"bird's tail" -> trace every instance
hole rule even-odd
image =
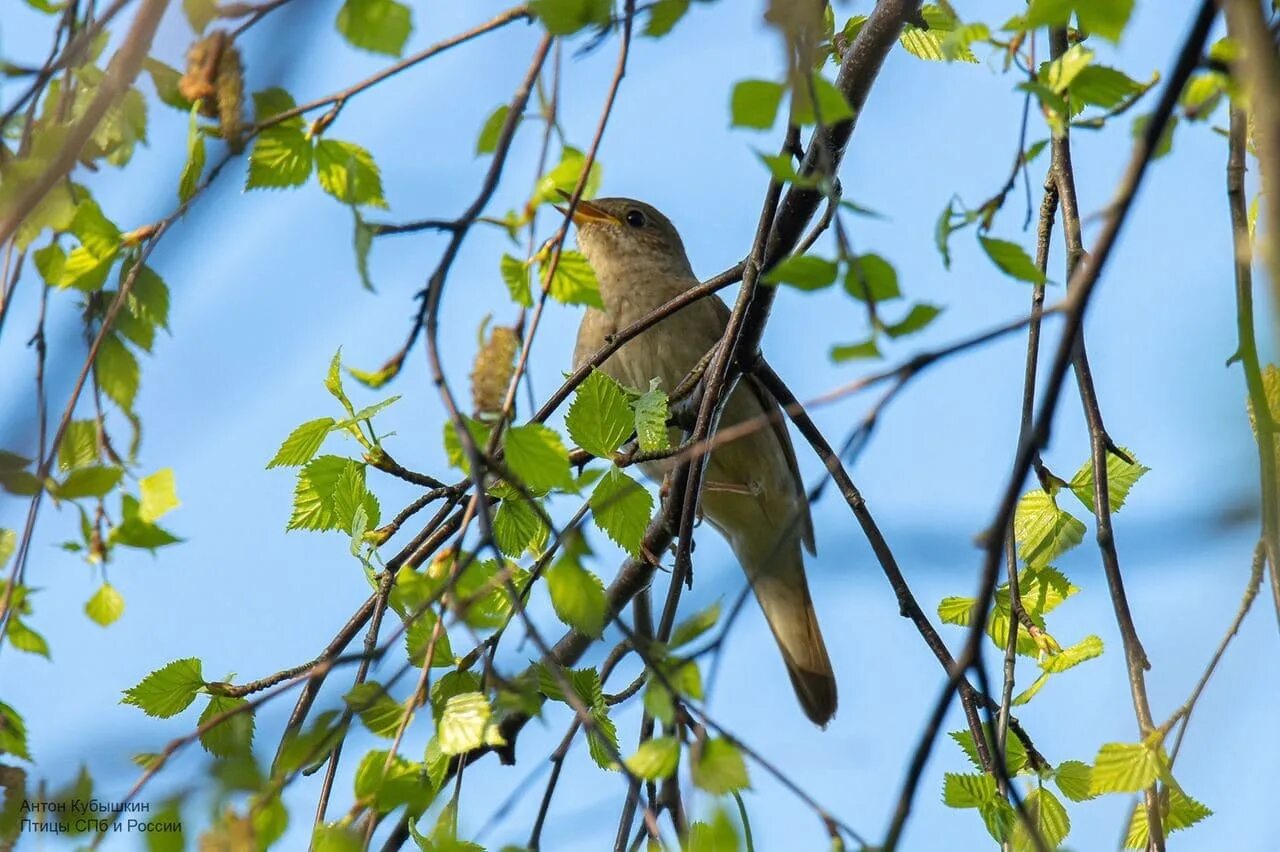
[[[820,629],[805,575],[799,535],[795,532],[786,533],[779,541],[777,528],[762,525],[744,532],[734,543],[734,549],[747,575],[781,652],[798,699],[807,716],[817,725],[825,727],[834,715],[837,707],[837,690],[835,677]]]

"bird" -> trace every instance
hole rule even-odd
[[[787,428],[780,417],[772,417],[767,425],[715,448],[706,463],[700,504],[703,518],[726,539],[745,573],[780,651],[802,710],[812,722],[825,729],[837,709],[837,685],[806,578],[802,548],[816,553],[808,502]],[[602,308],[588,307],[580,323],[573,358],[576,371],[616,332],[699,283],[676,228],[666,216],[645,202],[619,197],[578,201],[572,213],[578,247],[597,277]],[[648,389],[652,380],[670,394],[722,337],[731,314],[727,305],[714,294],[687,305],[625,343],[601,365],[601,370],[628,388]],[[724,407],[719,429],[779,411],[779,403],[753,374],[743,375]],[[678,463],[667,459],[641,463],[645,476],[660,482]]]

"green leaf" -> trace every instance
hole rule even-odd
[[[1037,76],[1040,82],[1058,95],[1065,94],[1075,79],[1092,61],[1094,53],[1081,44],[1074,44],[1060,57],[1043,64]]]
[[[180,542],[180,539],[157,525],[142,518],[139,500],[130,495],[122,493],[122,520],[119,526],[115,527],[109,533],[109,543],[154,550],[159,547]]]
[[[176,69],[152,57],[147,57],[143,62],[143,68],[150,75],[158,98],[162,103],[185,112],[191,111],[192,103],[182,95],[179,89],[179,83],[183,75]]]
[[[145,522],[154,522],[180,505],[177,494],[173,470],[169,468],[164,468],[139,480],[140,498],[138,517]]]
[[[440,750],[447,755],[458,755],[484,745],[503,745],[504,741],[492,717],[492,707],[484,694],[479,692],[468,692],[450,697],[445,704],[438,724],[437,733]]]
[[[185,710],[194,700],[198,691],[205,685],[202,675],[200,659],[186,658],[174,661],[149,674],[137,685],[125,691],[121,703],[137,706],[148,715],[161,718],[168,718]]]
[[[1014,526],[1015,540],[1019,546],[1019,557],[1030,566],[1048,565],[1059,556],[1078,545],[1083,539],[1085,527],[1076,517],[1058,507],[1055,497],[1036,487],[1022,496],[1015,509]]]
[[[979,235],[979,242],[993,263],[1003,272],[1013,278],[1035,284],[1043,284],[1048,280],[1021,246],[1012,242]]]
[[[931,61],[960,61],[974,63],[978,61],[969,46],[973,41],[989,38],[989,29],[983,24],[972,24],[961,27],[953,16],[940,6],[930,4],[921,8],[922,16],[928,25],[927,30],[908,23],[899,38],[900,43],[910,53],[919,58]]]
[[[1083,662],[1100,656],[1104,651],[1102,639],[1095,635],[1089,635],[1080,642],[1044,659],[1040,664],[1043,671],[1051,673],[1058,673],[1071,668]]]
[[[49,645],[43,636],[16,617],[11,617],[7,631],[7,635],[11,645],[17,650],[50,658]]]
[[[721,601],[716,601],[707,607],[678,623],[672,632],[668,647],[672,649],[677,649],[693,641],[707,632],[718,622],[721,614]]]
[[[944,310],[940,306],[926,303],[919,303],[912,306],[907,315],[897,323],[886,325],[883,330],[892,338],[899,338],[922,330],[930,324]]]
[[[1113,109],[1136,95],[1146,90],[1146,86],[1137,82],[1124,73],[1111,67],[1096,65],[1090,65],[1079,71],[1069,86],[1069,93],[1073,101],[1083,104],[1095,105],[1104,109]]]
[[[148,266],[144,265],[138,271],[128,297],[129,309],[137,319],[150,325],[164,328],[168,328],[169,300],[169,290],[163,279]]]
[[[841,91],[830,81],[816,72],[812,77],[812,89],[804,88],[794,94],[792,117],[794,122],[800,125],[820,124],[827,126],[852,118],[854,112]]]
[[[341,375],[340,348],[331,359],[324,383],[326,390],[339,401],[350,416],[354,417],[356,413],[352,404],[347,396],[343,387]]]
[[[847,293],[860,301],[873,300],[877,303],[898,298],[901,294],[896,271],[892,265],[881,256],[874,254],[863,254],[849,262],[844,279],[844,288]]]
[[[1010,734],[1006,739],[1005,750],[1006,769],[1011,777],[1029,769],[1029,763],[1025,746],[1019,738]],[[959,731],[949,732],[949,736],[956,742],[976,769],[981,769],[982,765],[971,732],[967,729]],[[990,724],[984,723],[982,727],[989,754],[995,754],[995,738]]]
[[[545,493],[556,488],[571,488],[573,480],[570,472],[568,453],[555,431],[540,423],[530,423],[507,429],[504,441],[505,459],[508,468],[526,488],[536,494]]]
[[[644,31],[644,35],[655,38],[667,35],[687,12],[690,6],[690,0],[656,0],[650,7],[650,15]]]
[[[783,283],[807,291],[822,289],[834,283],[837,273],[837,264],[833,261],[810,255],[794,255],[786,257],[764,275],[761,281],[766,284],[774,284]]]
[[[539,550],[545,542],[549,530],[542,518],[523,496],[517,494],[501,501],[493,518],[493,528],[495,541],[503,554],[517,559],[530,549]]]
[[[1151,469],[1141,464],[1126,448],[1120,448],[1135,461],[1131,464],[1113,453],[1108,452],[1106,456],[1106,477],[1110,508],[1113,513],[1119,511],[1123,506],[1132,486]],[[1094,475],[1091,457],[1076,473],[1069,482],[1069,487],[1082,503],[1092,511],[1094,510]]]
[[[103,339],[95,361],[95,374],[101,390],[125,412],[130,412],[140,384],[140,369],[137,359],[116,334],[109,334]]]
[[[367,753],[361,761],[355,776],[355,794],[359,803],[371,803],[378,813],[385,814],[404,806],[410,816],[418,816],[429,806],[437,791],[426,777],[424,765],[406,760],[398,755],[389,756],[386,750],[374,750]]]
[[[82,243],[66,257],[56,287],[71,288],[91,293],[101,288],[120,251],[121,245],[121,233],[117,226],[103,214],[99,206],[91,199],[86,198],[78,204],[70,226],[71,231]]]
[[[108,583],[104,583],[85,605],[85,611],[89,618],[102,627],[106,627],[118,620],[123,613],[125,605],[124,599],[116,589]]]
[[[187,158],[179,181],[178,196],[180,201],[185,203],[194,196],[204,169],[206,159],[205,140],[197,119],[199,108],[193,105],[190,110],[187,143]]]
[[[607,0],[532,0],[528,5],[550,34],[561,36],[570,35],[589,26],[604,26],[609,23],[611,14],[611,3]]]
[[[1165,833],[1184,829],[1212,815],[1213,811],[1201,803],[1186,795],[1177,784],[1170,784],[1167,790],[1167,801],[1161,801],[1161,823]],[[1123,847],[1129,849],[1147,849],[1149,837],[1148,817],[1145,805],[1140,800],[1134,807],[1129,829]]]
[[[358,714],[362,722],[369,731],[377,736],[389,739],[394,737],[404,718],[405,712],[404,706],[390,697],[385,687],[377,681],[366,681],[350,690],[343,699],[352,712]]]
[[[450,421],[446,421],[443,425],[443,443],[449,464],[465,473],[470,473],[470,462],[454,424]],[[469,417],[463,415],[462,418],[473,443],[482,451],[487,444],[490,430],[488,425]]]
[[[253,710],[241,710],[222,721],[200,735],[200,742],[204,749],[216,757],[227,758],[250,755],[255,726]],[[223,714],[245,707],[249,703],[246,698],[218,695],[213,695],[200,716],[199,723],[201,727]]]
[[[316,458],[304,466],[298,475],[295,491],[293,512],[286,529],[326,530],[341,529],[349,532],[352,518],[357,502],[363,499],[364,465],[339,456],[325,455]]]
[[[24,721],[20,714],[7,704],[0,702],[0,754],[10,754],[27,761],[31,759],[27,743],[27,735]],[[6,797],[6,808],[12,807],[11,792]]]
[[[14,530],[6,529],[0,529],[0,568],[3,568],[16,549],[17,536]],[[17,605],[16,601],[11,601],[10,605],[16,607]]]
[[[429,609],[421,612],[406,632],[405,641],[408,658],[413,665],[420,668],[425,662],[428,649],[432,649],[431,667],[447,667],[453,665],[454,655],[447,631],[442,626],[438,635],[435,634],[435,626],[438,621],[436,614]],[[433,636],[435,636],[434,648],[430,648]]]
[[[869,358],[879,358],[882,354],[879,349],[875,337],[860,343],[835,345],[830,349],[830,356],[833,362],[838,363]]]
[[[1152,160],[1162,158],[1172,151],[1173,137],[1178,121],[1178,116],[1174,114],[1169,117],[1168,122],[1157,142],[1152,155]],[[1144,136],[1151,117],[1148,113],[1135,117],[1131,130],[1132,136],[1136,141]]]
[[[612,540],[632,556],[638,555],[645,531],[653,511],[653,500],[649,492],[616,467],[612,467],[598,483],[588,501],[593,513],[595,524]]]
[[[632,433],[635,419],[627,392],[609,375],[596,369],[579,385],[565,421],[569,435],[581,448],[600,458],[609,459]]]
[[[1091,773],[1090,792],[1095,795],[1114,792],[1135,792],[1147,788],[1159,778],[1167,776],[1169,771],[1169,761],[1157,736],[1142,743],[1107,743],[1100,748]]]
[[[624,760],[625,766],[637,777],[650,781],[668,778],[674,774],[679,764],[680,743],[675,737],[665,736],[643,741],[636,752]]]
[[[593,270],[583,254],[576,251],[567,250],[562,252],[549,285],[549,292],[552,298],[564,304],[583,305],[600,309],[604,307],[599,294],[599,283]],[[539,266],[541,276],[545,280],[549,259],[543,259]]]
[[[249,155],[249,169],[246,188],[280,188],[303,185],[311,174],[314,158],[312,142],[306,134],[301,116],[295,116],[264,130],[259,134]],[[260,125],[266,120],[295,107],[294,99],[283,89],[274,87],[253,94],[256,122]]]
[[[332,417],[323,417],[304,423],[294,429],[282,444],[276,454],[267,465],[268,469],[281,466],[296,466],[305,464],[313,458],[336,422]]]
[[[209,23],[217,17],[217,11],[216,0],[182,0],[183,10],[191,27],[197,33],[203,33]]]
[[[1037,833],[1047,849],[1058,849],[1069,833],[1071,824],[1066,809],[1048,788],[1038,786],[1025,797],[1024,806],[1028,815],[1031,828]],[[1026,825],[1019,819],[1013,827],[1012,845],[1015,852],[1027,852],[1038,848]]]
[[[533,300],[531,292],[529,267],[524,261],[504,253],[500,262],[500,274],[507,287],[513,301],[520,306],[528,308],[533,306]]]
[[[69,500],[105,496],[118,485],[123,475],[123,471],[120,467],[95,465],[74,470],[67,477],[53,492],[56,497]]]
[[[395,0],[346,0],[339,12],[336,23],[337,30],[355,47],[377,53],[394,56],[400,56],[412,29],[411,9]]]
[[[373,293],[375,289],[369,270],[369,257],[375,232],[374,227],[365,221],[356,207],[352,206],[351,210],[353,217],[353,248],[356,259],[357,272],[363,288]],[[348,368],[349,372],[355,373]]]
[[[991,802],[997,795],[996,779],[989,774],[969,774],[945,773],[943,799],[944,804],[953,808],[979,808]]]
[[[692,779],[696,786],[714,795],[718,795],[750,788],[749,777],[743,756],[736,746],[725,738],[710,738],[703,743],[700,752],[691,766]]]
[[[383,195],[380,172],[371,155],[367,150],[353,143],[323,138],[315,146],[315,163],[318,180],[325,191],[346,205],[368,205],[381,208],[388,207]]]
[[[770,129],[774,124],[785,89],[785,85],[771,81],[754,79],[737,82],[732,91],[730,108],[733,126],[738,126],[764,130]]]
[[[584,152],[566,144],[562,149],[560,162],[546,174],[537,183],[530,205],[534,206],[549,201],[558,203],[561,199],[561,193],[572,194],[576,189],[586,165],[586,156]],[[598,160],[594,160],[584,186],[582,196],[588,198],[595,195],[602,177],[602,168]]]
[[[1095,798],[1097,794],[1092,792],[1092,767],[1080,761],[1070,760],[1061,762],[1055,771],[1054,780],[1063,794],[1069,799],[1076,802],[1085,801]]]
[[[553,606],[558,617],[567,625],[592,637],[598,637],[603,630],[607,608],[607,601],[603,584],[600,578],[571,559],[557,559],[546,572],[546,579]]]
[[[498,106],[487,118],[482,128],[476,144],[476,155],[493,153],[496,149],[499,138],[510,111],[510,106],[504,103]]]
[[[653,379],[648,391],[638,396],[631,404],[633,410],[635,429],[639,446],[642,451],[649,452],[665,450],[670,447],[670,434],[666,424],[669,416],[668,403],[668,395],[660,388],[658,379]]]
[[[1134,6],[1134,0],[1077,0],[1074,4],[1081,27],[1088,32],[1094,33],[1113,42],[1119,41],[1132,13]]]

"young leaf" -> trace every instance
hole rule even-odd
[[[750,788],[749,777],[743,756],[737,747],[727,739],[719,738],[711,738],[702,743],[701,749],[691,767],[691,772],[694,784],[700,788],[714,795],[718,795]]]
[[[897,323],[886,325],[883,330],[892,338],[897,338],[918,332],[926,327],[942,312],[943,308],[927,303],[919,303],[912,306],[906,317]]]
[[[517,304],[527,308],[533,306],[533,300],[531,292],[529,267],[524,261],[504,253],[500,262],[500,274],[507,287],[513,301]]]
[[[103,339],[95,360],[94,368],[98,383],[104,393],[126,413],[131,413],[134,400],[138,391],[140,380],[140,369],[137,359],[116,334],[108,334]]]
[[[869,358],[879,358],[882,354],[879,349],[877,341],[874,337],[861,343],[836,345],[830,348],[830,358],[836,363]]]
[[[481,692],[469,692],[453,696],[446,701],[438,725],[437,733],[440,750],[447,755],[461,754],[485,744],[502,745],[504,741],[492,719],[492,709],[488,699]]]
[[[607,0],[531,0],[529,7],[543,24],[550,34],[560,36],[570,35],[589,26],[604,26],[610,21],[611,3]]]
[[[643,35],[656,38],[664,36],[669,33],[689,9],[691,0],[657,0],[650,7],[650,16]]]
[[[303,130],[282,124],[278,124],[266,129],[259,134],[249,155],[249,166],[246,188],[283,188],[303,185],[311,175],[314,159],[313,146]]]
[[[255,724],[253,710],[239,710],[200,735],[200,742],[205,749],[216,757],[227,758],[250,755]],[[231,712],[248,704],[247,698],[213,695],[202,713],[198,723],[201,727],[225,713]]]
[[[582,448],[598,457],[609,459],[633,431],[634,415],[630,407],[628,394],[612,377],[598,369],[593,371],[578,388],[564,423],[571,438]]]
[[[380,172],[370,153],[365,149],[353,143],[323,138],[315,146],[315,163],[317,176],[322,188],[328,193],[346,205],[368,205],[386,209],[387,204],[384,198]]]
[[[180,505],[177,494],[173,470],[169,468],[164,468],[138,481],[140,498],[138,516],[142,520],[149,523],[157,520]]]
[[[834,283],[837,273],[837,264],[833,261],[810,255],[794,255],[785,258],[763,276],[762,283],[771,284],[783,283],[807,291],[822,289]]]
[[[642,539],[653,510],[653,500],[649,492],[616,467],[612,467],[596,486],[589,499],[595,523],[612,540],[630,554],[638,555]]]
[[[665,736],[643,741],[635,753],[623,761],[633,775],[645,780],[660,780],[670,777],[676,770],[679,762],[680,742],[672,736]]]
[[[979,242],[993,263],[1004,273],[1016,279],[1035,284],[1044,284],[1047,278],[1021,246],[1012,242],[979,235]]]
[[[510,112],[510,106],[506,104],[500,104],[487,118],[482,128],[476,144],[476,155],[493,153],[496,149],[500,134]]]
[[[355,473],[348,473],[349,468],[359,468],[359,484],[363,486],[363,465],[338,456],[327,455],[316,458],[303,467],[299,473],[295,490],[293,513],[286,527],[287,530],[299,529],[314,530],[350,529],[342,525],[338,510],[338,494],[341,483],[344,496],[354,487]],[[349,510],[354,513],[354,502],[348,502]],[[345,520],[349,523],[352,516],[348,515]]]
[[[400,56],[412,28],[411,11],[409,7],[395,0],[346,0],[339,12],[336,24],[337,29],[353,46],[373,52],[393,56]]]
[[[557,559],[546,572],[546,579],[553,606],[557,615],[565,624],[593,637],[599,637],[604,627],[607,602],[603,584],[599,577],[579,565],[575,559]]]
[[[530,423],[508,429],[504,442],[506,463],[511,471],[525,487],[535,493],[544,493],[555,488],[567,488],[572,486],[572,478],[569,467],[568,453],[557,434],[551,428],[539,423]]]
[[[568,250],[562,252],[549,285],[549,292],[552,298],[564,304],[581,305],[603,309],[604,306],[599,293],[599,282],[586,258],[580,252]],[[545,279],[549,259],[543,259],[539,267],[541,276]]]
[[[844,288],[847,293],[860,301],[873,300],[878,303],[889,300],[900,298],[901,294],[896,271],[891,264],[882,257],[875,254],[863,254],[849,262],[844,279]]]
[[[518,558],[531,549],[540,549],[544,542],[548,533],[548,528],[540,516],[524,497],[518,494],[501,501],[493,519],[494,538],[501,552],[513,558]]]
[[[1077,802],[1089,800],[1095,798],[1097,794],[1092,792],[1092,767],[1080,761],[1070,760],[1060,763],[1055,772],[1054,779],[1059,788],[1068,799]]]
[[[389,739],[394,737],[404,717],[404,706],[390,697],[383,685],[376,681],[366,681],[350,690],[344,697],[344,701],[353,713],[358,714],[362,722],[371,733]]]
[[[1015,510],[1014,535],[1019,548],[1019,556],[1030,566],[1048,565],[1062,554],[1078,545],[1083,540],[1085,525],[1069,513],[1059,508],[1054,497],[1037,487],[1026,493],[1020,499]]]
[[[773,126],[785,89],[784,85],[776,82],[764,80],[744,80],[735,84],[732,92],[730,108],[733,125],[755,129],[766,130]]]
[[[820,123],[825,127],[851,118],[854,112],[842,92],[832,83],[824,77],[815,73],[812,77],[812,88],[803,87],[794,93],[792,118],[798,125],[807,125]]]
[[[642,451],[649,452],[664,450],[670,446],[670,434],[666,424],[669,416],[668,405],[668,396],[659,386],[659,382],[655,379],[651,381],[649,390],[638,397],[631,403],[634,414],[635,429],[639,446]]]
[[[190,112],[187,142],[187,158],[180,179],[178,193],[179,200],[184,203],[191,199],[198,187],[200,178],[202,176],[206,160],[206,154],[204,136],[197,121],[198,107],[193,105]]]
[[[148,715],[163,718],[171,717],[184,710],[194,701],[197,691],[204,686],[200,659],[186,658],[174,661],[149,674],[137,685],[125,691],[122,703],[137,706]]]
[[[1026,797],[1024,803],[1029,819],[1030,827],[1040,838],[1047,849],[1058,849],[1069,833],[1071,824],[1066,809],[1053,793],[1046,787],[1036,787]],[[1012,845],[1015,852],[1029,852],[1038,848],[1027,826],[1020,820],[1013,826]]]
[[[104,583],[85,605],[85,611],[89,618],[102,627],[106,627],[118,620],[123,613],[125,605],[124,599],[115,588],[108,583]]]
[[[1147,788],[1159,778],[1168,775],[1168,759],[1159,740],[1149,740],[1141,743],[1107,743],[1100,748],[1091,773],[1090,792],[1095,795],[1114,792],[1135,792]]]
[[[1110,508],[1113,513],[1119,511],[1123,506],[1132,487],[1150,468],[1140,464],[1130,451],[1122,448],[1135,462],[1131,464],[1113,453],[1108,452],[1106,456],[1106,477]],[[1070,480],[1069,487],[1082,503],[1092,511],[1094,510],[1094,476],[1092,459],[1088,459]]]
[[[27,746],[27,735],[24,721],[20,714],[7,704],[0,702],[0,754],[10,754],[24,760],[30,761],[31,757]],[[7,808],[12,800],[7,797],[6,802]]]
[[[77,469],[71,472],[62,483],[58,484],[52,493],[57,497],[70,500],[105,496],[118,485],[123,475],[123,471],[120,467],[95,465]]]
[[[276,454],[267,465],[268,469],[281,466],[296,466],[305,464],[312,459],[335,424],[335,420],[330,417],[324,417],[303,423],[292,431],[282,444]]]

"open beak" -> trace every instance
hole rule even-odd
[[[573,211],[572,219],[575,224],[580,226],[595,223],[621,224],[619,219],[586,199],[580,199]],[[554,205],[561,213],[568,214],[568,206]],[[572,195],[559,190],[560,195],[567,201],[571,201]]]

